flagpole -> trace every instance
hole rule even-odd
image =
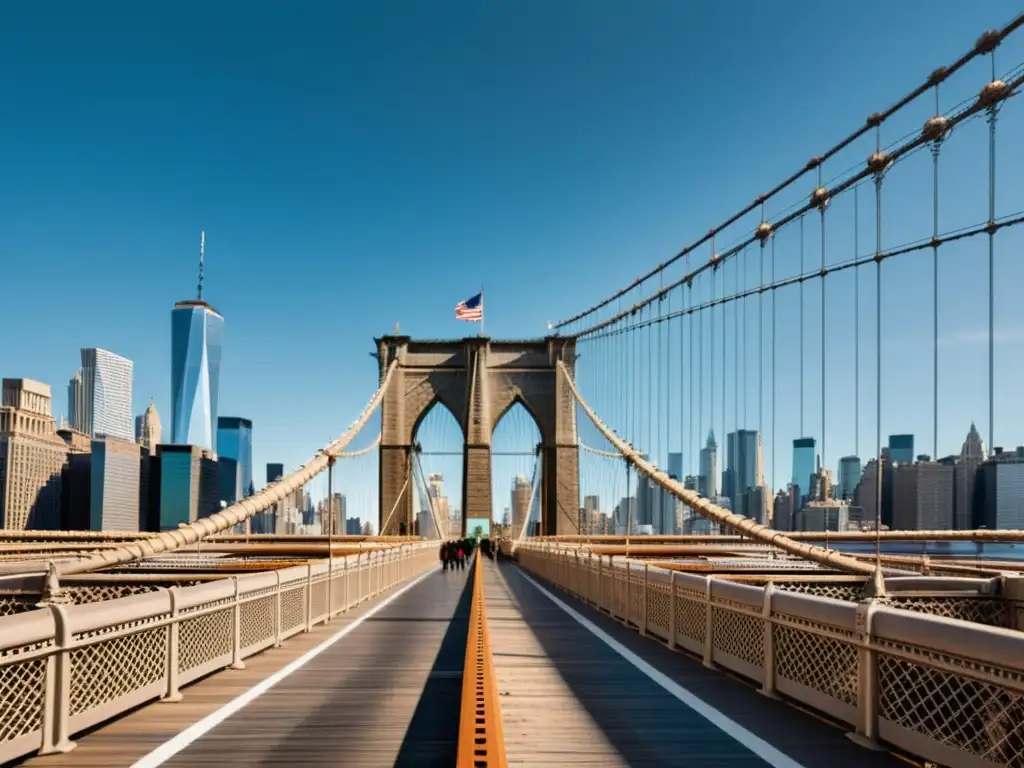
[[[481,318],[480,323],[480,335],[482,338],[485,334],[484,333],[484,291],[483,286],[481,286],[480,297]]]

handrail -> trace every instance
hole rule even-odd
[[[56,569],[58,577],[120,565],[180,548],[217,533],[229,530],[236,525],[269,508],[306,484],[327,467],[331,458],[338,456],[364,426],[380,403],[391,381],[398,364],[394,360],[388,369],[383,381],[360,415],[340,437],[321,450],[308,462],[273,485],[256,494],[215,513],[176,530],[166,531],[154,537],[102,551],[77,561],[57,564]]]
[[[482,557],[477,549],[473,573],[473,592],[464,669],[457,760],[457,768],[506,768],[507,764],[499,704],[491,656],[484,603]]]

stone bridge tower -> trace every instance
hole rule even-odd
[[[519,401],[533,417],[541,435],[541,532],[546,535],[578,533],[579,466],[574,397],[556,367],[561,360],[574,376],[575,339],[556,336],[526,341],[498,341],[479,336],[456,340],[414,340],[405,336],[386,336],[375,340],[381,382],[392,359],[399,364],[381,404],[382,437],[380,447],[379,512],[378,529],[381,534],[398,534],[400,523],[414,519],[412,483],[403,491],[412,468],[412,452],[418,426],[431,407],[440,402],[452,412],[461,427],[464,443],[463,482],[461,504],[463,523],[470,518],[492,518],[491,437],[494,429],[507,410]]]

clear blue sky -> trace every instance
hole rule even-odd
[[[0,30],[0,209],[3,215],[0,375],[35,378],[53,385],[58,413],[81,346],[103,346],[135,360],[135,411],[153,398],[169,424],[170,307],[194,294],[199,230],[207,232],[206,298],[227,317],[220,412],[254,421],[256,466],[279,459],[291,470],[352,420],[376,385],[371,340],[401,322],[401,332],[423,337],[457,337],[472,327],[453,320],[452,306],[485,285],[488,334],[499,338],[543,335],[546,322],[572,313],[670,255],[964,50],[984,30],[1007,22],[1019,8],[1014,2],[714,2],[405,2],[271,3],[257,0],[243,4],[182,2],[159,9],[127,2],[78,5],[8,4]],[[985,423],[984,348],[975,343],[987,320],[971,308],[985,291],[981,244],[958,261],[943,290],[965,292],[948,310],[950,346],[967,355],[951,376],[939,452],[956,448],[972,418]],[[1010,301],[1024,276],[1003,254],[998,318],[1005,340],[1001,353],[1003,444],[1024,442],[1019,426],[1020,322]],[[983,123],[962,158],[951,162],[942,205],[950,227],[985,219],[984,190],[959,170],[984,170]],[[929,254],[899,297],[887,340],[899,351],[930,339]],[[1020,147],[1010,128],[1001,133],[1000,213],[1024,209]],[[906,192],[912,235],[931,234],[928,192]],[[930,404],[909,395],[907,424],[891,423],[884,431],[930,431]],[[1016,38],[996,56],[1000,72],[1024,61],[1022,41]],[[949,85],[949,102],[977,92],[983,70]],[[1002,123],[1020,134],[1022,102],[1008,103]],[[910,361],[904,374],[909,392],[931,380]],[[932,108],[923,103],[902,129],[918,128]],[[793,394],[780,390],[780,418],[793,415]],[[809,340],[808,367],[819,359],[815,340]]]

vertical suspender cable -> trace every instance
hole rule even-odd
[[[997,443],[994,431],[994,254],[996,183],[996,126],[999,106],[997,102],[988,107],[989,145],[988,236],[988,332],[989,424],[989,445],[994,447]],[[991,54],[992,68],[992,81],[996,80],[994,54],[994,50]]]
[[[880,569],[880,561],[882,497],[882,489],[883,475],[881,425],[882,389],[881,357],[882,265],[881,245],[882,241],[882,222],[881,193],[884,171],[884,167],[875,173],[876,241],[875,255],[876,265],[876,442],[877,448],[876,473],[875,548],[876,568]],[[880,133],[876,130],[876,151],[880,151]]]

